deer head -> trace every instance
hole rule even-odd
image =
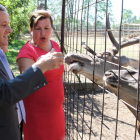
[[[117,93],[118,88],[121,93],[123,92],[123,95],[126,95],[127,95],[137,100],[137,96],[138,80],[138,72],[130,70],[108,70],[110,71],[106,71],[103,77],[103,79],[105,82],[106,87],[108,87],[112,92]],[[139,96],[139,100],[140,102],[140,98]],[[124,97],[120,97],[123,98],[124,100]],[[122,95],[119,95],[121,96],[122,96]],[[126,99],[126,96],[125,97]]]
[[[98,82],[97,83],[102,85],[103,83],[103,79],[102,79],[104,75],[103,67],[104,65],[104,60],[101,59],[97,57],[93,58],[93,56],[88,55],[84,54],[72,53],[73,52],[69,53],[65,56],[65,64],[66,62],[69,66],[69,71],[73,72],[75,74],[79,74],[77,73],[84,75],[84,76],[92,81],[93,81],[93,73],[94,75],[94,82]],[[117,69],[117,66],[114,65],[109,63],[106,63],[106,70]]]

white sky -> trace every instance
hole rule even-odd
[[[138,19],[139,16],[140,18],[140,0],[123,0],[123,7],[124,9],[128,9],[132,10],[134,16],[135,15],[136,15]],[[121,14],[121,12],[122,0],[111,0],[112,2],[112,7],[113,5],[112,12],[114,14],[116,21],[116,22],[120,22]]]

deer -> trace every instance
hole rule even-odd
[[[65,63],[70,66],[69,67],[69,71],[70,71],[77,75],[77,74],[81,74],[92,81],[102,86],[105,84],[107,88],[111,91],[117,96],[118,94],[118,86],[119,88],[119,98],[125,101],[127,103],[124,103],[136,118],[136,112],[137,100],[138,100],[139,104],[138,105],[138,109],[140,109],[140,98],[138,99],[137,99],[138,81],[138,75],[139,61],[122,56],[118,57],[116,55],[119,51],[119,49],[138,43],[139,43],[139,37],[132,38],[127,40],[123,40],[120,44],[116,41],[111,31],[112,30],[108,30],[108,35],[113,45],[107,52],[96,53],[89,47],[84,43],[82,43],[85,49],[91,53],[91,55],[84,54],[80,54],[72,52],[66,54],[65,59]],[[138,113],[137,122],[137,129],[140,136],[140,116]],[[110,29],[109,18],[107,21],[107,28]],[[132,70],[127,70],[126,67],[130,66],[134,69]],[[119,68],[118,63],[119,65],[120,63],[120,71]]]
[[[138,85],[139,84],[138,79],[138,71],[131,70],[127,70],[128,69],[124,70],[112,70],[106,71],[103,77],[103,79],[105,83],[106,88],[110,89],[117,97],[118,95],[120,99],[123,99],[124,103],[136,118],[137,115],[137,99],[138,101],[138,111],[140,108],[140,97],[138,94],[137,96],[138,88],[139,88]],[[140,116],[138,113],[137,122],[137,129],[140,136]],[[118,89],[119,87],[119,91],[118,93]],[[133,107],[135,108],[132,108]]]

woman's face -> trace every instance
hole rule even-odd
[[[33,29],[31,29],[32,34],[34,43],[41,47],[45,47],[49,45],[48,44],[50,40],[51,35],[53,28],[52,30],[50,19],[48,18],[40,20],[39,20],[35,28]]]

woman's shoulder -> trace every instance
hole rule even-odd
[[[24,44],[22,48],[28,48],[26,49],[33,48],[35,47],[29,43],[30,41],[30,40],[25,43],[27,44]]]
[[[53,45],[58,45],[59,46],[57,42],[52,40],[50,40]]]
[[[58,43],[52,40],[51,39],[52,46],[56,51],[60,51],[60,47]]]
[[[25,57],[26,58],[31,58],[32,59],[35,55],[35,50],[34,52],[35,49],[33,48],[35,47],[30,44],[29,45],[29,41],[27,41],[26,44],[24,44],[22,48],[20,50],[18,54],[17,59]]]
[[[21,51],[25,52],[32,53],[36,51],[36,47],[30,44],[28,40],[22,47],[20,50],[21,53]]]

